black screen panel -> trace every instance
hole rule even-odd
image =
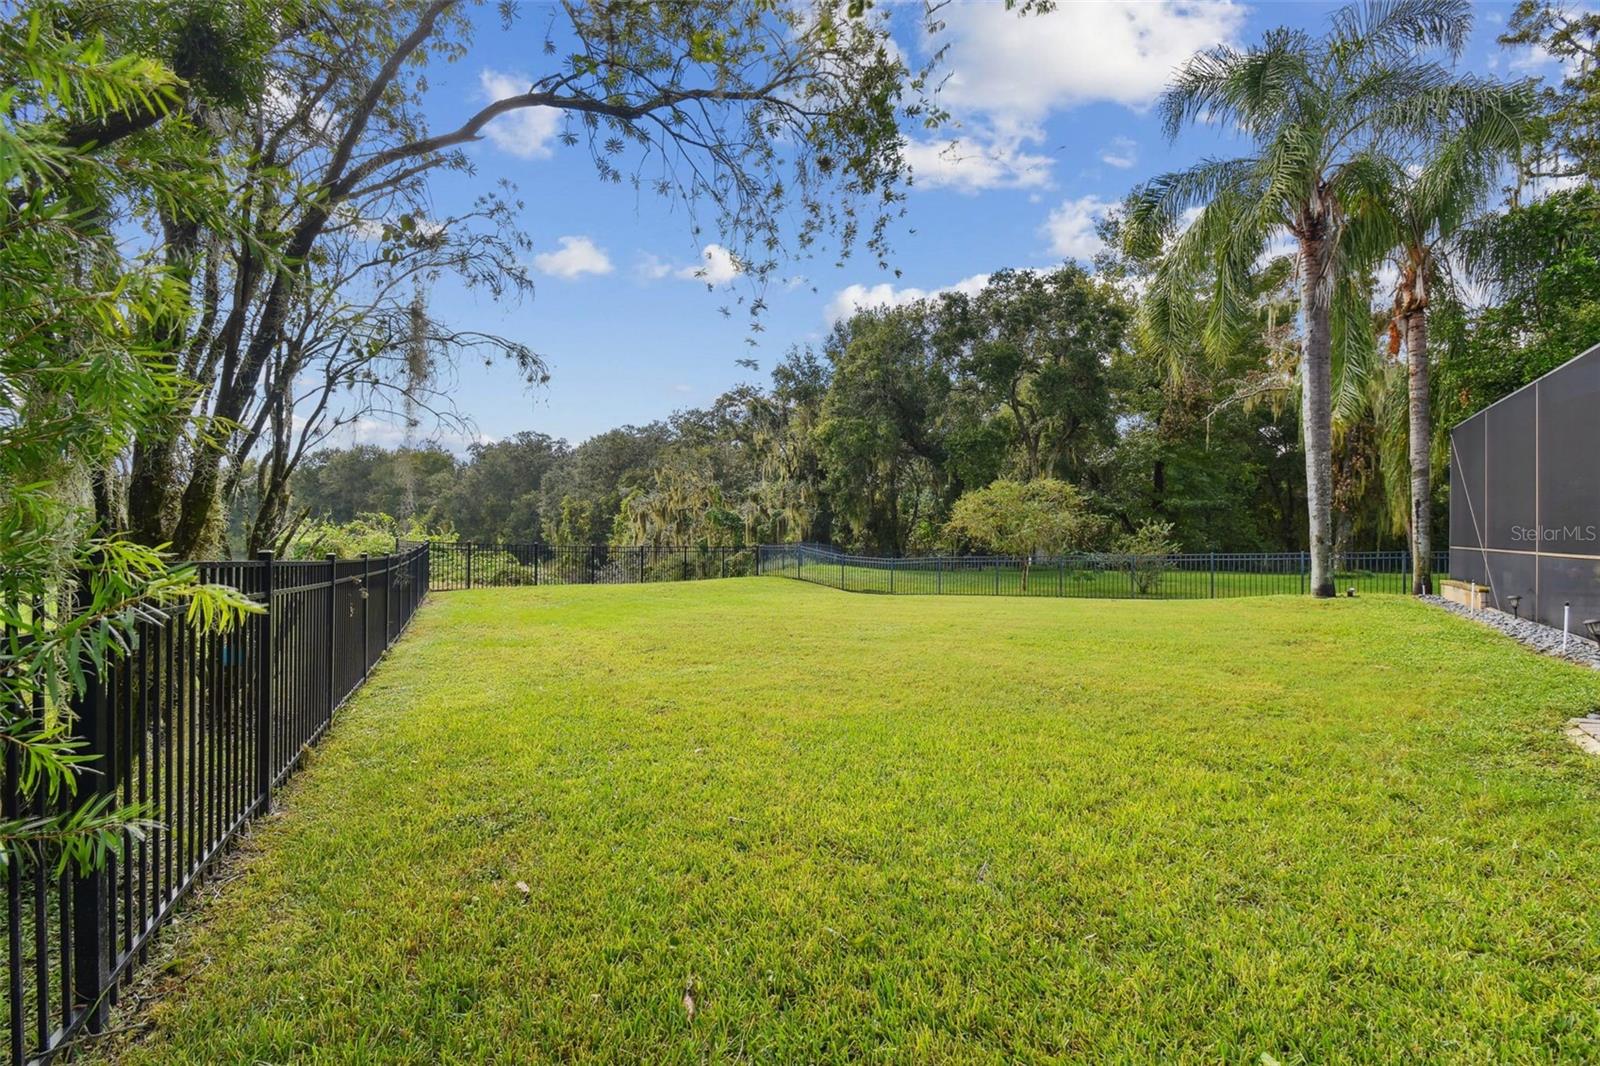
[[[1600,461],[1600,359],[1600,352],[1592,352],[1543,378],[1538,386],[1540,434],[1540,516],[1543,532],[1540,551],[1563,554],[1600,555]]]
[[[1478,514],[1480,528],[1487,528],[1487,547],[1504,550],[1534,551],[1538,538],[1536,440],[1535,423],[1536,397],[1533,389],[1525,389],[1506,397],[1482,413],[1487,439],[1486,453],[1487,473],[1483,505]]]
[[[1582,622],[1586,619],[1600,618],[1600,559],[1577,559],[1546,555],[1539,557],[1541,598],[1538,620],[1556,627],[1562,626],[1564,602],[1571,602],[1571,632],[1577,636],[1586,636]]]
[[[1452,441],[1450,525],[1452,545],[1480,547],[1481,513],[1484,501],[1484,419],[1480,414],[1452,430]]]
[[[1483,583],[1490,587],[1490,605],[1507,612],[1513,611],[1512,597],[1521,597],[1517,607],[1521,618],[1537,617],[1539,607],[1536,595],[1537,569],[1538,558],[1531,554],[1492,552],[1487,555],[1488,573]]]
[[[1452,429],[1450,524],[1451,577],[1491,587],[1495,605],[1509,611],[1512,596],[1520,596],[1519,614],[1559,627],[1564,603],[1572,603],[1574,634],[1582,635],[1582,620],[1600,617],[1600,461],[1600,350],[1598,346]]]

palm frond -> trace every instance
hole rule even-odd
[[[1473,12],[1469,0],[1366,0],[1342,8],[1332,18],[1335,49],[1354,59],[1364,59],[1374,55],[1415,54],[1421,50],[1441,48],[1457,58],[1469,39]]]
[[[1219,364],[1238,350],[1255,327],[1256,268],[1272,231],[1279,223],[1273,204],[1254,197],[1229,206],[1226,216],[1226,229],[1208,235],[1214,252],[1211,264],[1213,277],[1201,340],[1209,358]]]
[[[1368,384],[1380,373],[1383,364],[1372,308],[1372,288],[1369,275],[1359,274],[1346,267],[1336,270],[1330,305],[1330,320],[1333,363],[1334,389],[1333,406],[1336,420],[1349,423],[1361,418],[1368,410]]]
[[[1300,31],[1280,29],[1267,32],[1261,46],[1242,52],[1223,44],[1198,52],[1180,67],[1157,104],[1167,138],[1175,138],[1186,124],[1209,117],[1254,133],[1264,128],[1285,111],[1288,99],[1305,85],[1310,73],[1310,39]]]
[[[1251,181],[1259,166],[1258,160],[1248,157],[1228,159],[1207,158],[1187,169],[1160,175],[1134,190],[1130,197],[1126,223],[1131,242],[1163,241],[1175,234],[1184,214],[1194,208],[1201,208]]]

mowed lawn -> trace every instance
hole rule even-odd
[[[435,595],[255,835],[234,879],[179,927],[135,1027],[95,1052],[125,1062],[669,1062],[1592,1061],[1600,1057],[1600,764],[1561,737],[1564,720],[1600,705],[1600,673],[1533,656],[1490,631],[1398,597],[1314,602],[1296,597],[1188,603],[854,596],[778,577],[641,586],[485,590]]]

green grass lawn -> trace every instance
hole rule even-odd
[[[175,930],[136,1027],[97,1052],[130,1063],[623,1060],[635,1062],[1076,1061],[1593,1061],[1600,1056],[1600,764],[1562,739],[1563,720],[1600,705],[1600,673],[1530,655],[1497,634],[1400,597],[1152,602],[851,596],[787,579],[746,579],[692,584],[487,590],[436,595],[256,833],[238,875]]]

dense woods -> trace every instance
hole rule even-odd
[[[819,350],[795,349],[774,369],[769,385],[731,390],[705,409],[686,410],[661,423],[612,430],[575,446],[531,432],[473,447],[460,459],[438,449],[332,448],[309,457],[294,485],[306,517],[347,521],[377,511],[424,530],[471,539],[731,544],[791,540],[823,541],[881,553],[917,552],[948,544],[945,523],[961,494],[1002,478],[1055,477],[1077,484],[1092,510],[1109,518],[1108,532],[1132,532],[1149,519],[1173,522],[1185,547],[1231,545],[1246,550],[1298,544],[1303,492],[1292,415],[1271,403],[1226,403],[1230,382],[1196,375],[1170,390],[1157,368],[1135,356],[1127,337],[1134,306],[1122,285],[1070,265],[1046,274],[999,272],[977,297],[953,293],[899,307],[861,312],[840,323]]]

